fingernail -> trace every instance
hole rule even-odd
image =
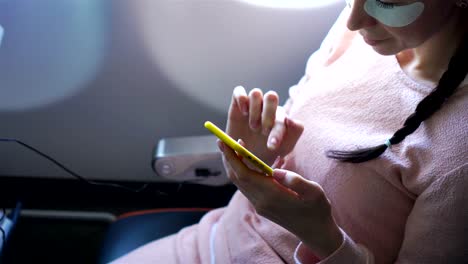
[[[268,148],[272,148],[276,147],[277,143],[277,139],[274,137],[272,137],[268,142],[267,148],[268,146]]]
[[[279,168],[278,164],[279,164],[281,157],[279,156],[278,155],[273,163],[274,164],[270,167],[275,168]]]
[[[258,126],[257,122],[251,122],[250,127],[251,125],[251,128],[255,130],[256,128],[257,130]]]

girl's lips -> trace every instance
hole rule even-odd
[[[364,41],[369,45],[373,46],[378,44],[386,40],[378,40],[370,39],[366,37],[363,36]]]

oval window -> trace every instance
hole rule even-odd
[[[275,8],[293,8],[297,9],[308,8],[314,8],[328,5],[344,0],[239,0],[241,1],[249,4],[266,7]]]

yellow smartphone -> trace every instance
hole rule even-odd
[[[273,173],[273,169],[261,160],[240,144],[211,122],[207,120],[204,124],[205,128],[206,128],[221,140],[238,153],[249,160],[253,164],[269,176],[272,176]]]

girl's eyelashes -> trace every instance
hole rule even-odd
[[[402,5],[400,4],[384,2],[380,0],[372,0],[370,1],[375,1],[377,6],[383,8],[387,9],[391,9],[395,7],[395,6]],[[350,8],[352,7],[354,0],[345,0],[347,6]]]
[[[378,6],[382,8],[389,9],[391,9],[395,7],[397,5],[393,3],[389,3],[383,2],[380,0],[375,0],[375,1],[377,5]]]

